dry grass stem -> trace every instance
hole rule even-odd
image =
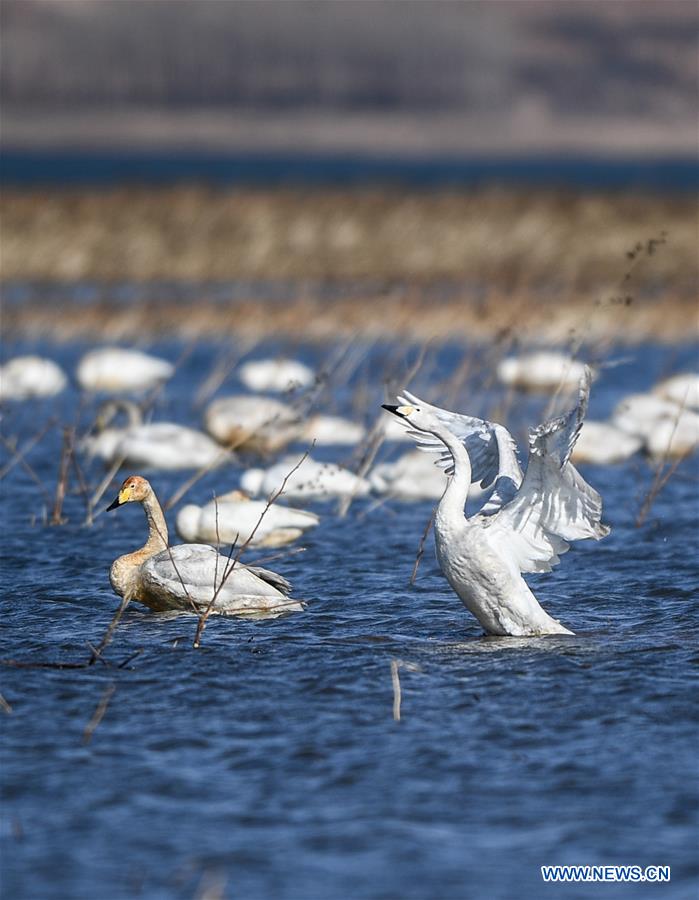
[[[63,441],[57,481],[54,505],[51,521],[51,525],[61,525],[66,521],[62,516],[63,505],[67,489],[71,459],[73,453],[74,441],[74,430],[69,427],[64,427],[63,434]]]
[[[0,693],[0,707],[6,714],[10,714],[13,712],[13,708],[11,704],[7,701],[5,697]]]
[[[82,742],[85,746],[90,743],[94,733],[101,722],[107,710],[110,701],[117,687],[112,683],[106,687],[100,700],[90,720],[84,729]]]
[[[390,664],[393,693],[393,705],[392,709],[394,721],[401,721],[401,708],[402,696],[399,669],[405,669],[406,671],[417,672],[422,671],[418,665],[398,659],[392,659]]]
[[[410,584],[413,586],[416,580],[419,567],[422,558],[424,554],[424,549],[426,541],[435,519],[437,508],[437,506],[435,505],[422,533],[419,543],[413,568],[410,580]]]
[[[242,554],[250,544],[270,508],[279,498],[283,494],[290,477],[297,471],[308,456],[307,450],[295,465],[285,476],[278,490],[270,495],[254,527],[236,554],[235,558],[231,561],[232,550],[234,545],[232,545],[227,564],[220,584],[215,589],[212,597],[206,609],[201,613],[197,627],[193,644],[195,649],[200,648],[202,635],[209,617],[213,610],[218,595],[240,559]],[[291,603],[296,601],[288,601]]]

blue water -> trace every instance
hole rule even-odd
[[[196,621],[130,608],[106,655],[109,664],[79,670],[0,666],[1,690],[13,711],[2,715],[2,896],[65,900],[214,897],[289,900],[527,898],[690,898],[699,885],[698,826],[697,693],[699,614],[696,555],[699,473],[695,459],[684,464],[660,494],[642,528],[633,523],[653,473],[641,456],[620,467],[583,470],[601,493],[612,532],[603,542],[577,544],[552,574],[532,580],[538,597],[578,636],[531,639],[485,638],[438,572],[430,545],[413,588],[408,584],[417,545],[432,505],[357,501],[343,520],[331,506],[317,505],[322,525],[303,539],[307,551],[269,564],[292,580],[295,596],[308,600],[307,612],[264,623],[211,618],[200,650],[191,649]],[[71,492],[66,500],[67,525],[41,525],[41,492],[18,466],[2,482],[3,661],[84,661],[117,607],[107,579],[110,560],[141,542],[145,525],[138,507],[102,515],[85,528],[81,496]],[[595,382],[591,416],[603,417],[625,391],[648,388],[661,375],[689,367],[693,349],[645,347],[623,352],[630,358]],[[543,886],[538,867],[554,863],[671,865],[670,885]],[[192,397],[221,348],[203,344],[185,359],[157,404],[156,416],[197,424]],[[6,408],[2,433],[25,442],[51,414],[71,423],[79,404],[73,387],[57,400]],[[347,385],[333,393],[336,408],[348,410],[354,383],[368,382],[367,412],[381,400],[382,363],[390,348],[374,347]],[[51,493],[55,485],[61,431],[55,429],[26,457]],[[459,364],[463,349],[447,346],[426,363],[414,384],[419,393]],[[235,467],[210,475],[187,498],[199,502],[236,484]],[[72,370],[84,346],[4,346],[4,355],[37,348]],[[390,664],[395,658],[418,667],[401,670],[402,719],[393,721]],[[110,684],[116,689],[89,745],[82,742],[85,727]],[[475,381],[461,399],[475,412],[494,398]],[[151,474],[153,485],[165,497],[187,474]],[[539,415],[541,399],[517,403],[516,426]],[[327,350],[294,347],[292,351],[320,364]],[[174,360],[183,348],[173,344],[153,348]],[[87,404],[79,417],[88,422],[95,406]],[[398,352],[394,368],[411,363]],[[234,375],[220,392],[237,389]]]
[[[308,186],[383,184],[411,185],[426,188],[491,184],[545,187],[574,187],[586,189],[609,189],[690,191],[699,188],[699,164],[694,156],[642,158],[574,154],[561,155],[438,157],[417,159],[364,155],[244,153],[233,154],[182,152],[171,153],[136,151],[105,152],[4,150],[0,156],[0,183],[25,187],[48,185],[170,184],[185,181],[262,185],[298,184]]]

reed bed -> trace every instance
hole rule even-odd
[[[696,301],[699,291],[696,249],[698,236],[695,198],[677,195],[500,190],[457,191],[339,190],[219,190],[196,186],[161,189],[6,191],[2,199],[2,282],[35,285],[27,300],[7,304],[3,323],[7,334],[120,340],[145,335],[169,335],[188,338],[234,335],[255,339],[266,336],[297,336],[320,341],[343,336],[426,338],[490,338],[516,323],[519,336],[561,342],[595,309],[590,337],[615,331],[622,340],[675,340],[697,330]],[[92,304],[74,304],[63,287],[60,303],[45,302],[46,287],[76,282],[98,285],[98,298]],[[117,302],[119,285],[143,286],[132,303]],[[629,260],[640,251],[644,262],[626,279]],[[626,315],[605,315],[608,307],[631,307]],[[172,283],[188,285],[184,303]]]

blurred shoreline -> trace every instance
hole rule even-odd
[[[65,110],[36,107],[28,109],[5,103],[2,114],[2,143],[5,151],[148,151],[165,155],[193,151],[234,154],[249,153],[351,154],[416,160],[441,156],[481,155],[495,159],[514,156],[572,154],[581,156],[641,159],[656,157],[689,157],[696,160],[697,138],[695,118],[676,119],[671,123],[619,114],[614,117],[580,113],[564,120],[543,108],[527,107],[526,115],[475,115],[461,110],[406,112],[283,110],[207,109],[112,109],[101,107]]]
[[[596,344],[599,353],[606,345],[643,343],[686,344],[699,338],[697,300],[674,296],[653,302],[644,299],[627,306],[614,296],[593,300],[586,296],[569,296],[562,302],[523,291],[507,296],[492,290],[470,291],[454,285],[449,293],[423,287],[387,286],[384,290],[359,295],[353,290],[342,296],[344,285],[334,285],[334,299],[308,293],[303,284],[290,284],[290,299],[282,303],[251,294],[247,298],[214,300],[207,296],[211,286],[188,285],[193,301],[171,300],[172,287],[163,286],[158,299],[137,299],[130,303],[112,299],[109,287],[100,291],[102,299],[88,305],[71,299],[58,305],[46,299],[30,299],[31,286],[23,285],[23,302],[4,306],[2,331],[5,342],[43,340],[65,343],[76,341],[121,342],[152,342],[163,339],[225,341],[235,338],[256,342],[273,339],[325,344],[340,340],[361,341],[404,340],[421,343],[432,341],[467,344],[495,342],[510,346]],[[217,285],[217,294],[238,293],[232,286]],[[133,285],[120,285],[115,290],[140,295]],[[51,296],[51,286],[34,287],[38,295]],[[261,293],[278,293],[268,285]],[[84,285],[75,285],[76,294],[86,289]]]

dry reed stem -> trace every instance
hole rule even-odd
[[[64,427],[63,432],[63,441],[56,488],[54,506],[50,524],[55,525],[59,525],[64,524],[66,520],[62,518],[62,509],[67,489],[71,458],[73,453],[73,446],[74,430],[70,427]]]
[[[271,562],[284,558],[306,552],[308,548],[304,547],[295,547],[271,555],[253,560],[255,561],[251,564],[255,566],[266,565]]]
[[[669,458],[672,442],[688,399],[689,389],[688,389],[678,409],[665,451],[657,466],[654,478],[650,488],[641,506],[635,522],[636,527],[640,527],[645,520],[655,499],[681,464],[693,451],[693,448],[679,456],[665,473],[664,470]]]
[[[435,519],[438,505],[435,505],[425,527],[421,537],[419,543],[413,568],[410,580],[411,586],[415,583],[419,567],[424,551],[425,544],[430,531]]]
[[[112,683],[106,687],[98,704],[91,718],[84,729],[82,741],[83,745],[88,745],[91,741],[94,733],[101,722],[107,710],[110,701],[116,689],[115,685]]]
[[[401,717],[401,689],[398,665],[398,660],[394,659],[390,663],[393,694],[393,703],[392,712],[394,721],[400,721]]]
[[[229,350],[222,355],[215,364],[196,392],[193,405],[195,409],[200,408],[219,389],[226,379],[244,356],[253,350],[258,341],[248,339],[240,339],[239,344],[235,350]]]
[[[279,489],[271,494],[254,527],[246,540],[241,546],[232,562],[226,565],[223,577],[218,587],[215,587],[214,593],[206,609],[200,616],[195,635],[193,646],[196,650],[200,647],[202,635],[219,593],[235,568],[245,550],[250,544],[270,507],[274,504],[283,493],[290,477],[297,471],[308,456],[307,450],[295,465],[285,476]],[[289,605],[297,601],[289,601]],[[246,611],[256,611],[251,608]],[[231,553],[234,548],[232,544]]]
[[[403,668],[407,671],[416,672],[422,671],[418,665],[399,659],[393,658],[390,663],[393,694],[393,701],[392,712],[394,721],[401,721],[401,709],[402,695],[399,669]]]
[[[356,472],[357,478],[362,479],[369,470],[385,438],[385,429],[383,425],[383,412],[378,415],[372,428],[369,432],[364,444],[365,449]],[[433,341],[427,341],[421,345],[416,361],[410,368],[402,380],[404,384],[409,384],[421,369],[428,351],[433,345]],[[358,487],[356,483],[354,490],[348,495],[340,500],[338,504],[337,514],[339,518],[344,518],[347,514],[356,495]]]
[[[95,518],[103,513],[105,510],[98,511],[95,515],[94,510],[117,473],[125,461],[125,457],[122,456],[114,462],[105,475],[90,499],[89,506],[89,511],[85,521],[85,525],[92,525]]]
[[[47,508],[52,504],[52,496],[35,471],[24,458],[17,460],[17,461],[38,487],[43,495]],[[0,440],[9,452],[15,452],[7,442],[4,437],[0,434]]]
[[[121,599],[120,604],[98,646],[93,649],[91,656],[86,665],[91,666],[101,657],[104,650],[110,642],[124,612],[130,603],[131,597],[126,596]]]
[[[8,440],[0,433],[0,440],[6,449],[11,455],[11,459],[0,471],[0,481],[17,465],[26,462],[24,459],[34,446],[42,440],[45,435],[57,422],[56,418],[52,416],[44,425],[43,427],[18,450],[12,446]],[[36,474],[29,466],[29,471],[35,481],[41,484]]]
[[[0,707],[7,715],[12,714],[13,710],[12,706],[0,692]]]

